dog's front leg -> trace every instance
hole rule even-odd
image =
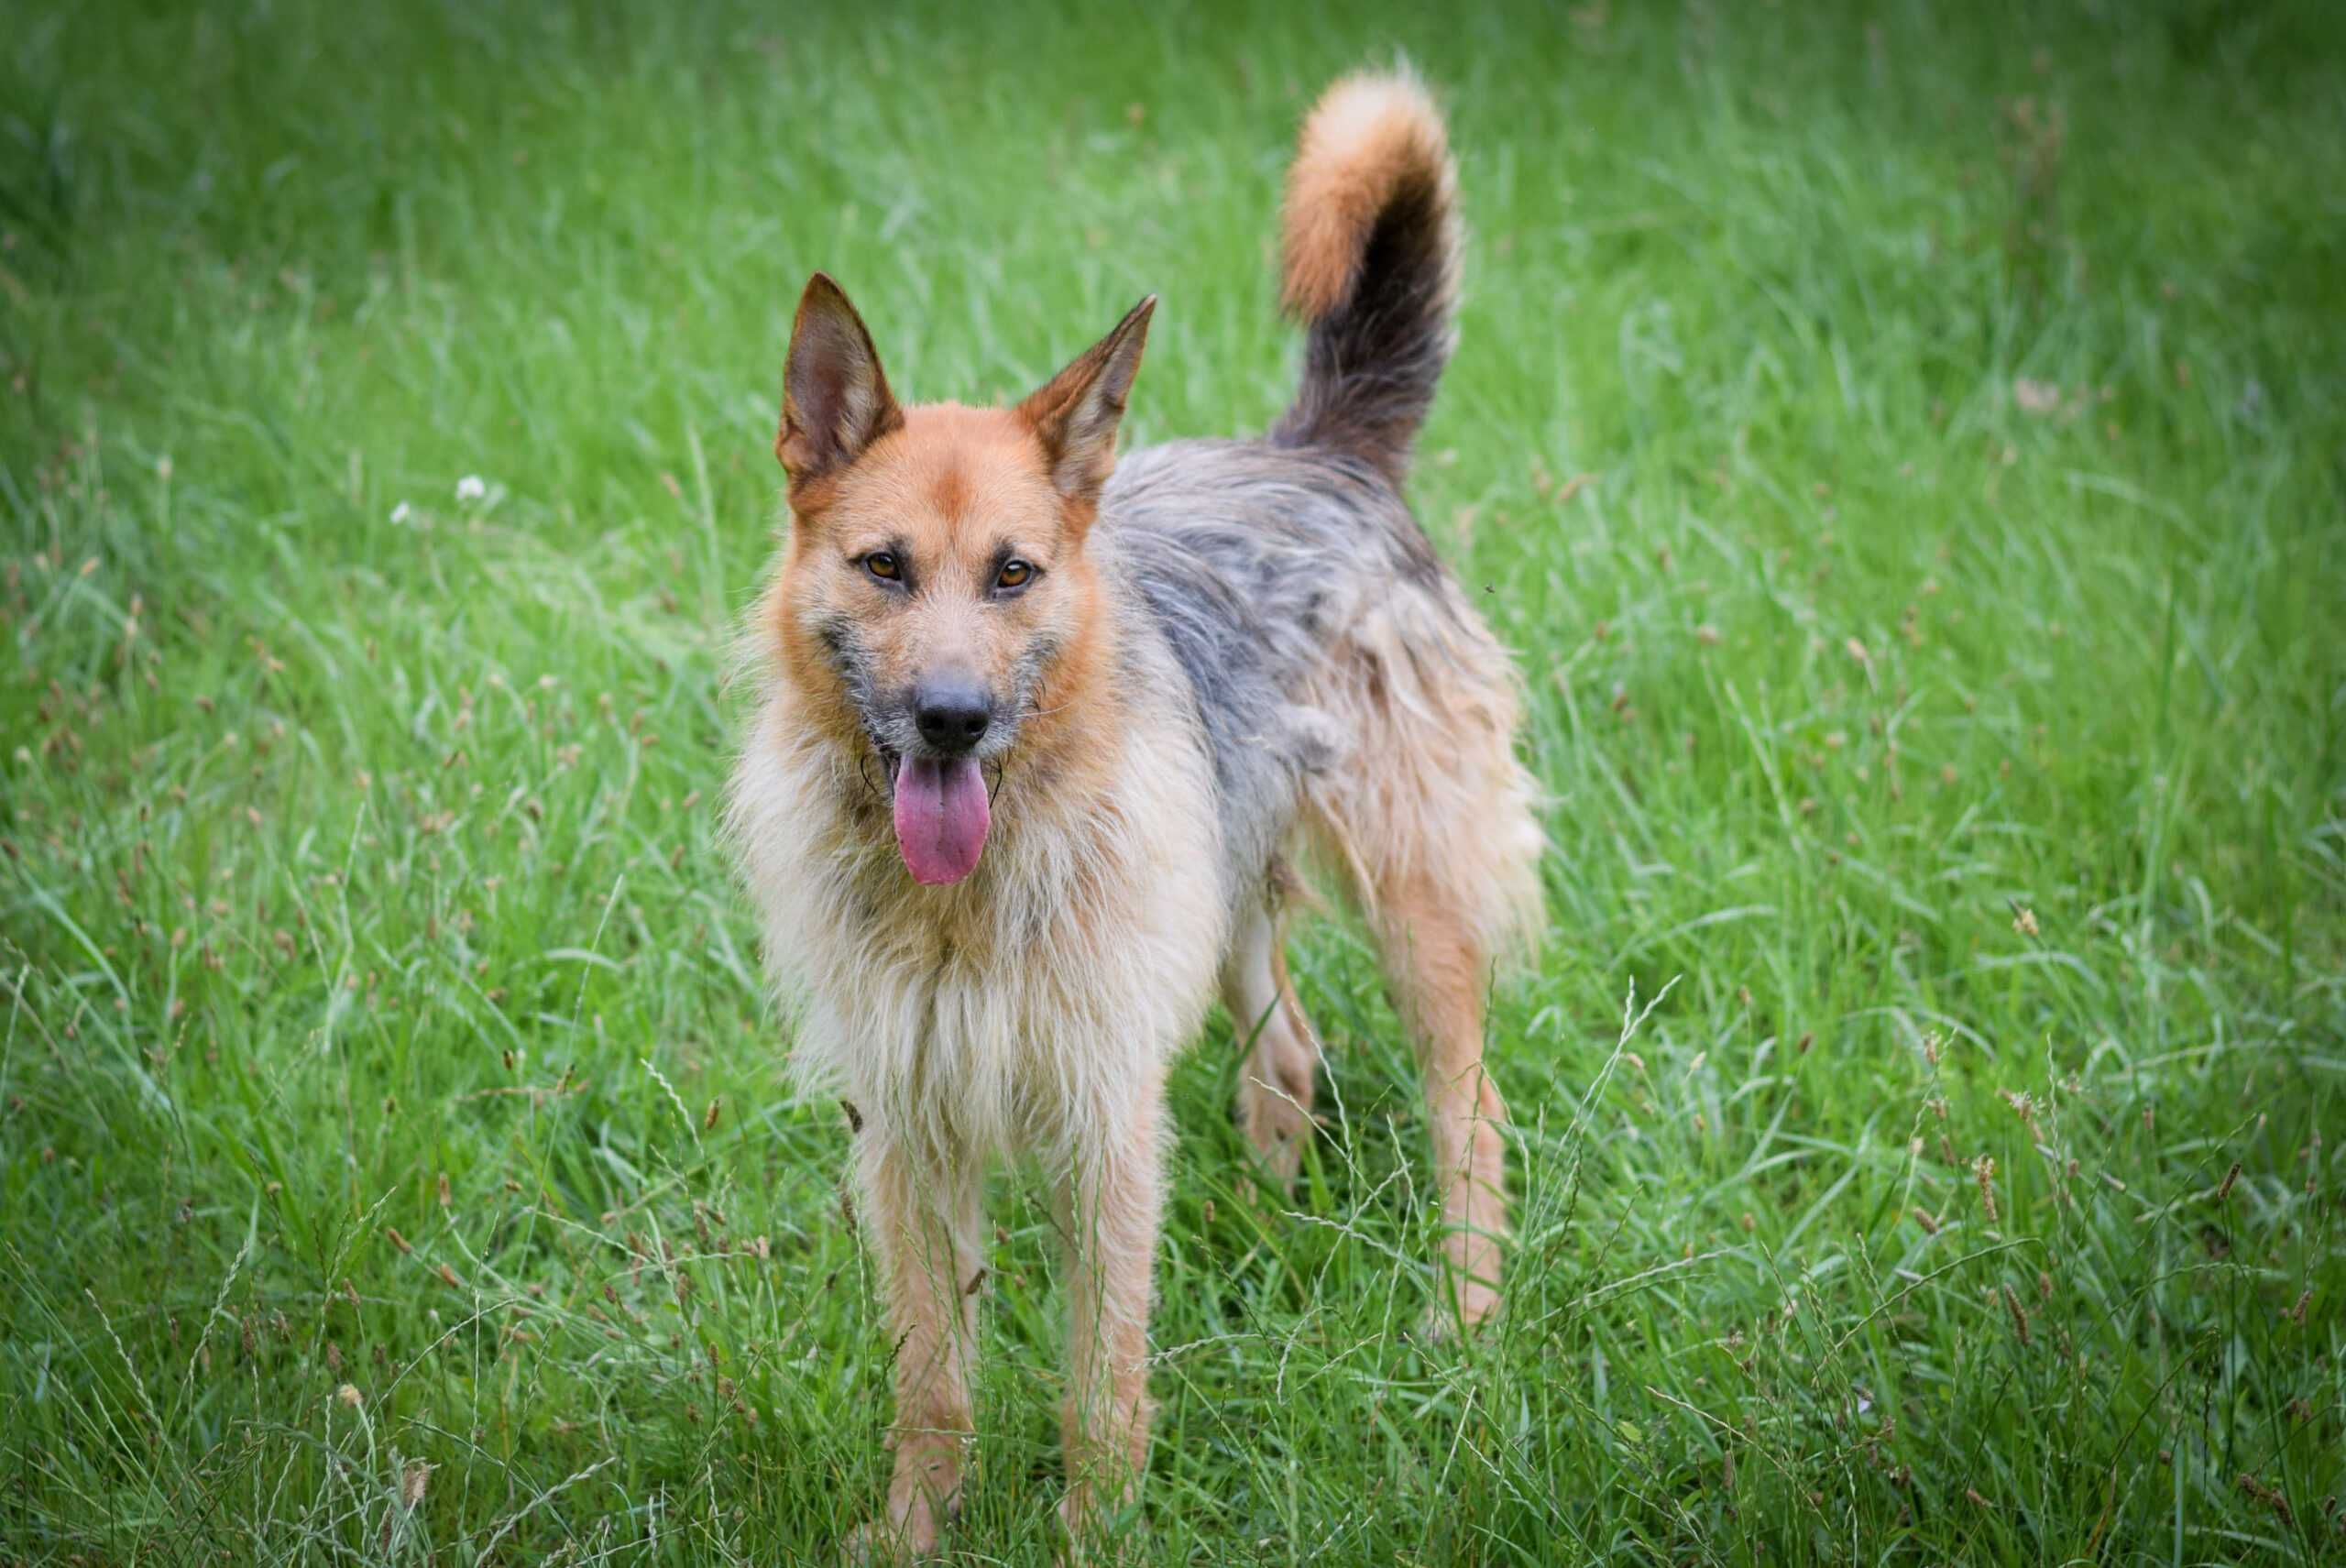
[[[862,1561],[898,1561],[935,1551],[942,1525],[958,1511],[965,1443],[974,1430],[970,1389],[977,1286],[982,1277],[981,1169],[966,1156],[921,1156],[877,1128],[861,1134],[860,1168],[867,1232],[877,1255],[885,1288],[895,1386],[894,1464],[884,1516],[865,1525],[850,1542],[850,1557]]]
[[[1071,1540],[1080,1550],[1108,1519],[1104,1517],[1135,1500],[1146,1459],[1153,1409],[1146,1393],[1148,1318],[1163,1193],[1162,1073],[1152,1072],[1127,1105],[1080,1137],[1058,1198],[1070,1271],[1069,1391],[1062,1419],[1068,1491],[1060,1508]]]

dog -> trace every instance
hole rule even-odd
[[[1136,1497],[1150,1433],[1146,1336],[1167,1157],[1166,1073],[1218,995],[1248,1054],[1236,1113],[1270,1180],[1290,1184],[1310,1132],[1319,1045],[1288,979],[1284,928],[1312,867],[1360,909],[1421,1066],[1442,1211],[1438,1314],[1470,1328],[1496,1310],[1505,1217],[1501,1098],[1483,1069],[1484,1002],[1496,965],[1536,938],[1543,919],[1535,784],[1516,753],[1521,683],[1402,499],[1410,450],[1452,349],[1461,238],[1444,121],[1415,77],[1393,71],[1338,81],[1305,120],[1285,195],[1283,303],[1308,334],[1294,401],[1263,439],[1179,441],[1115,455],[1156,302],[1151,296],[1031,396],[1004,409],[898,402],[862,319],[827,275],[806,284],[788,345],[777,455],[787,476],[788,540],[748,631],[758,696],[729,791],[729,824],[793,1028],[795,1071],[845,1101],[865,1232],[881,1268],[894,1367],[893,1474],[882,1511],[850,1544],[875,1558],[930,1552],[958,1504],[967,1441],[987,1166],[1014,1155],[1040,1164],[1070,1258],[1063,1519],[1076,1541]]]

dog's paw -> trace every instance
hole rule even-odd
[[[914,1562],[923,1550],[934,1551],[934,1541],[926,1549],[916,1548],[901,1529],[883,1519],[866,1521],[850,1532],[841,1541],[840,1561],[848,1568],[893,1568]]]
[[[888,1514],[868,1520],[850,1532],[841,1543],[841,1560],[856,1568],[894,1568],[934,1555],[938,1548],[942,1526],[959,1515],[958,1494],[940,1508],[929,1493],[918,1492],[890,1508]]]
[[[1291,1196],[1305,1146],[1316,1130],[1314,1121],[1291,1096],[1250,1078],[1241,1088],[1236,1115],[1243,1135],[1254,1150],[1262,1171],[1282,1197]]]
[[[840,1561],[850,1568],[901,1568],[934,1555],[938,1547],[938,1532],[932,1522],[917,1529],[910,1519],[900,1525],[880,1517],[867,1521],[850,1532],[841,1544]]]
[[[1061,1568],[1112,1568],[1129,1560],[1138,1528],[1136,1508],[1116,1513],[1106,1513],[1084,1487],[1070,1490],[1058,1506],[1064,1542],[1057,1560]]]
[[[1447,1288],[1430,1304],[1419,1322],[1417,1337],[1426,1343],[1445,1344],[1477,1334],[1497,1313],[1503,1301],[1499,1290],[1474,1279],[1458,1282],[1453,1289]]]

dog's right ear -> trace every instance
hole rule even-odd
[[[828,275],[818,271],[811,277],[798,304],[786,361],[784,392],[775,455],[788,474],[794,495],[803,487],[845,469],[881,436],[903,425],[903,416],[889,389],[881,363],[865,325],[841,290]]]

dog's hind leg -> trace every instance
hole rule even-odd
[[[1286,965],[1283,916],[1270,907],[1256,905],[1243,917],[1224,961],[1222,981],[1222,1001],[1246,1056],[1236,1098],[1237,1121],[1269,1174],[1284,1190],[1292,1188],[1305,1142],[1310,1136],[1319,1044],[1297,1001]]]
[[[921,1159],[877,1129],[859,1135],[864,1226],[878,1256],[886,1293],[889,1341],[894,1346],[895,1416],[893,1472],[883,1517],[866,1524],[848,1547],[851,1560],[891,1563],[934,1552],[942,1525],[958,1511],[965,1446],[974,1429],[970,1386],[976,1292],[983,1273],[981,1173],[973,1161]]]
[[[1322,861],[1346,873],[1376,938],[1386,979],[1420,1065],[1442,1206],[1443,1284],[1435,1319],[1473,1327],[1496,1310],[1506,1211],[1502,1100],[1484,1069],[1485,1001],[1499,958],[1534,939],[1541,923],[1540,833],[1534,813],[1535,785],[1512,751],[1519,706],[1506,659],[1455,598],[1400,595],[1331,661],[1321,706],[1348,720],[1363,765],[1332,769],[1312,781],[1311,826]]]
[[[1464,1328],[1474,1328],[1498,1306],[1501,1246],[1507,1226],[1504,1168],[1504,1105],[1484,1063],[1484,1003],[1489,960],[1471,914],[1437,875],[1408,876],[1381,889],[1372,919],[1388,981],[1421,1067],[1442,1212],[1442,1289],[1437,1299],[1434,1327],[1446,1326],[1452,1310]]]

